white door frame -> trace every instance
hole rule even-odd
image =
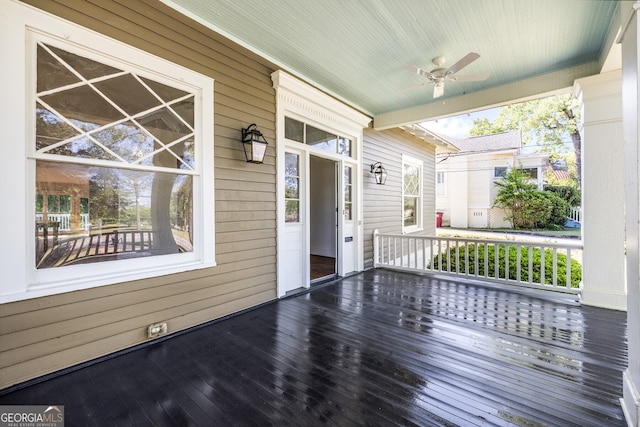
[[[277,294],[280,298],[293,289],[309,287],[309,255],[308,170],[310,154],[337,161],[342,172],[345,165],[352,167],[353,190],[355,194],[352,201],[353,205],[352,236],[344,236],[344,215],[339,215],[338,249],[337,270],[338,275],[344,275],[344,253],[345,237],[353,237],[351,248],[355,262],[354,271],[363,271],[362,198],[362,158],[363,130],[369,123],[371,119],[305,83],[279,70],[272,74],[277,102],[276,128],[277,206]],[[285,207],[284,180],[285,172],[284,153],[289,150],[305,153],[301,158],[304,175],[301,189],[305,195],[305,207],[301,206],[301,235],[300,248],[306,255],[295,259],[302,259],[301,269],[286,267],[291,262],[285,249],[290,249],[286,243],[287,225],[285,221]],[[352,143],[352,158],[326,152],[315,147],[284,139],[284,123],[287,116],[314,126],[351,139]],[[338,175],[338,201],[340,213],[344,208],[344,190],[343,173]],[[289,277],[294,270],[299,277]]]

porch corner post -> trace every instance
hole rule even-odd
[[[580,100],[583,108],[582,153],[582,197],[583,281],[582,304],[618,310],[626,310],[627,304],[625,265],[625,242],[624,167],[625,162],[622,117],[622,73],[618,70],[575,80],[574,93]]]
[[[374,229],[373,234],[373,268],[377,268],[379,264],[379,238],[378,233],[379,233],[378,229]]]
[[[620,2],[619,12],[622,20],[628,20],[627,32],[622,35],[622,86],[623,124],[625,168],[624,172],[626,243],[626,276],[628,289],[627,304],[627,326],[628,366],[623,375],[623,396],[621,403],[628,426],[640,426],[640,183],[640,126],[638,122],[640,111],[640,88],[639,81],[640,59],[640,34],[638,27],[637,3]]]

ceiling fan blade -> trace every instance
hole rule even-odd
[[[445,71],[445,75],[449,75],[454,74],[471,63],[480,57],[479,53],[471,52],[450,67]]]
[[[483,74],[463,75],[455,76],[450,79],[452,81],[462,82],[477,81],[482,81],[486,80],[489,76],[489,74],[487,73],[481,73]]]
[[[433,94],[433,98],[437,98],[442,96],[444,93],[444,81],[440,81],[435,83]]]
[[[410,66],[406,68],[411,72],[428,78],[432,79],[436,77],[431,73],[427,71],[416,66]]]

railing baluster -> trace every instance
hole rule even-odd
[[[553,280],[553,286],[557,288],[557,275],[558,271],[557,256],[557,250],[554,246],[553,251],[553,272],[552,276]]]
[[[546,285],[546,273],[545,269],[546,263],[546,249],[545,247],[541,245],[540,248],[541,253],[540,274],[541,277],[540,282],[541,285]]]
[[[569,290],[572,286],[571,280],[572,268],[571,270],[572,263],[571,252],[571,248],[567,248],[566,259],[566,286]]]
[[[533,257],[534,249],[531,245],[529,248],[528,246],[528,283],[531,284],[533,283]]]
[[[520,250],[521,252],[521,246],[518,244],[515,245],[516,251],[516,281],[519,282],[521,281],[521,255]]]

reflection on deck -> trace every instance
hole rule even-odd
[[[277,301],[75,371],[23,388],[0,391],[0,405],[52,402],[64,405],[68,425],[259,426],[550,426],[626,426],[619,401],[622,394],[622,372],[627,367],[626,313],[578,305],[570,295],[481,283],[456,277],[430,276],[376,269],[313,288],[310,292]]]

